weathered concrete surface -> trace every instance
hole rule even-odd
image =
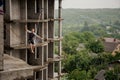
[[[51,12],[49,13],[48,14],[48,18],[49,18],[52,19],[50,18],[54,19],[54,10],[55,6],[54,8],[55,0],[48,0],[48,12]],[[55,33],[54,32],[54,27],[55,29],[54,25],[54,21],[50,21],[49,23],[48,21],[48,38],[54,38]],[[54,42],[50,42],[48,45],[48,58],[54,58]],[[48,77],[50,78],[54,78],[54,66],[55,68],[54,63],[50,63],[48,66]]]
[[[3,42],[4,44],[3,39],[3,15],[0,15],[0,71],[3,70],[3,44],[4,46]]]
[[[31,66],[27,64],[27,63],[20,59],[10,56],[6,54],[4,56],[4,71],[11,70],[9,69],[13,69],[26,68]]]
[[[54,59],[54,48],[55,40],[49,43],[48,43],[44,46],[42,46],[35,48],[35,54],[30,54],[31,52],[25,46],[27,45],[28,41],[28,37],[24,27],[27,23],[27,27],[30,31],[31,28],[35,28],[37,34],[46,39],[50,38],[53,40],[55,36],[54,28],[55,30],[54,21],[55,21],[54,17],[55,4],[55,0],[5,0],[5,15],[4,19],[6,23],[6,29],[5,29],[7,32],[5,45],[8,45],[8,47],[13,47],[14,49],[5,48],[7,54],[9,54],[15,57],[11,57],[7,55],[5,55],[4,66],[4,71],[0,72],[1,76],[0,75],[1,79],[0,80],[17,80],[24,77],[32,76],[29,80],[48,80],[48,78],[52,78],[52,80],[55,76],[54,72],[55,65],[54,61],[58,62],[59,69],[58,71],[59,75],[58,73],[59,76],[61,72],[61,58],[59,57],[55,57]],[[62,24],[59,19],[61,18],[61,14],[59,14],[58,18],[56,21],[59,21],[59,27],[63,27],[62,26]],[[60,39],[62,36],[62,28],[60,28],[60,31],[58,31],[59,35],[57,35]],[[58,0],[58,2],[60,2],[58,7],[60,7],[58,11],[59,12],[61,13],[61,0]],[[59,56],[61,56],[61,51],[62,47],[59,47]],[[21,44],[26,44],[21,50],[21,45],[23,45]],[[49,64],[48,58],[52,59],[51,60]],[[42,40],[40,42],[44,43],[46,41]],[[61,46],[62,42],[60,40],[60,45],[57,46]],[[18,46],[19,44],[20,48],[16,47],[17,44]],[[34,70],[34,75],[33,77],[32,74]],[[29,66],[28,64],[32,65],[32,66]],[[33,65],[37,65],[35,66],[33,66]],[[37,20],[40,19],[39,21]],[[20,59],[15,59],[18,58]],[[8,76],[10,77],[5,77]],[[41,12],[41,16],[40,14]]]
[[[4,71],[1,71],[0,74],[0,80],[17,80],[23,78],[21,79],[29,78],[27,77],[33,76],[33,71],[32,66],[29,65],[25,62],[24,61],[17,58],[15,58],[11,56],[5,54],[4,57]],[[8,76],[10,77],[7,77]]]

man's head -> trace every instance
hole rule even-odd
[[[35,29],[33,28],[30,30],[33,32],[35,32]]]

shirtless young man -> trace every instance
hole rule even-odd
[[[26,25],[25,24],[25,29],[28,33],[28,40],[31,50],[32,53],[34,53],[34,48],[35,48],[34,44],[35,36],[41,39],[44,39],[35,33],[35,29],[33,28],[30,30],[28,30]]]

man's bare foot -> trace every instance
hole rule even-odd
[[[34,54],[34,53],[33,49],[31,52]]]

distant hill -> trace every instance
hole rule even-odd
[[[84,24],[84,22],[86,22],[90,25],[95,24],[107,24],[105,25],[113,23],[118,20],[120,19],[120,9],[63,9],[62,16],[64,18],[63,25],[64,32],[67,31],[74,30],[76,27],[76,29],[81,28]],[[57,15],[57,10],[56,12],[56,17]],[[73,29],[70,29],[71,28]]]

